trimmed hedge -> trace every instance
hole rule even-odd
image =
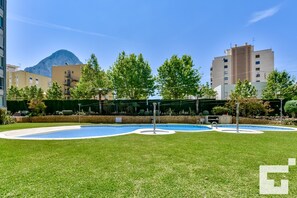
[[[152,115],[153,109],[153,103],[156,102],[157,104],[157,110],[158,108],[158,103],[160,103],[160,107],[161,115],[197,115],[196,108],[197,100],[195,99],[192,100],[189,99],[185,100],[101,100],[102,114],[105,115]],[[71,110],[75,113],[79,112],[79,108],[78,104],[81,104],[81,111],[91,115],[95,114],[99,114],[99,100],[44,100],[44,102],[47,107],[45,111],[46,115],[52,115],[59,111],[67,110]],[[202,114],[203,111],[211,112],[214,106],[224,106],[227,101],[225,100],[203,99],[199,99],[198,103],[198,107],[199,111],[198,114]],[[10,112],[14,113],[19,111],[28,110],[28,101],[16,101],[9,100],[7,103],[7,107]],[[279,114],[279,108],[280,100],[275,100],[270,102],[271,106],[275,110],[271,115]]]
[[[158,103],[160,103],[160,107],[161,115],[168,115],[169,113],[172,115],[196,115],[196,106],[197,100],[107,100],[101,101],[102,111],[102,115],[113,115],[117,114],[130,115],[137,115],[141,114],[148,115],[152,115],[153,109],[153,103],[156,102],[157,104],[157,109],[159,109]],[[79,111],[79,107],[78,104],[81,104],[81,111],[92,114],[98,114],[99,110],[99,100],[44,100],[44,102],[47,107],[45,111],[46,114],[50,115],[54,114],[58,111],[71,110],[75,113]],[[200,99],[198,103],[199,105],[199,112],[202,112],[206,110],[210,112],[214,106],[224,105],[226,101],[221,101],[204,99]],[[24,110],[28,110],[28,101],[23,100],[21,101],[16,101],[8,100],[7,103],[8,110],[13,113]]]

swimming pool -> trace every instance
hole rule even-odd
[[[147,131],[149,128],[150,132],[154,125],[148,124],[128,124],[126,125],[102,125],[80,126],[49,127],[39,128],[24,129],[5,132],[0,133],[0,138],[12,139],[39,140],[61,140],[80,139],[95,138],[117,136],[121,135],[125,135],[135,133],[145,134],[138,131],[148,132]],[[171,131],[170,135],[175,132],[204,132],[211,131],[215,130],[219,132],[230,132],[235,133],[236,125],[232,124],[217,125],[217,127],[212,128],[209,126],[204,125],[184,124],[157,124],[156,128],[159,130],[164,130]],[[239,129],[246,133],[252,134],[253,133],[264,133],[261,131],[297,131],[297,128],[281,127],[276,126],[254,125],[239,125]]]
[[[86,126],[82,126],[78,128],[73,129],[59,130],[50,132],[30,134],[28,135],[21,135],[17,137],[27,139],[72,139],[89,138],[104,137],[122,135],[130,134],[139,129],[146,129],[151,128],[154,126],[146,124],[141,125],[102,125]],[[186,132],[197,132],[210,131],[213,129],[208,126],[195,125],[177,124],[158,124],[156,129],[167,130],[179,131]]]
[[[250,125],[240,124],[239,127],[239,129],[255,130],[258,131],[296,131],[297,129],[292,128],[288,127],[273,126],[257,125]],[[217,127],[220,128],[236,129],[236,125],[234,124],[218,124]]]

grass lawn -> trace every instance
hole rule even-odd
[[[212,132],[204,133],[178,133],[173,135],[163,136],[128,135],[115,137],[83,140],[51,141],[11,140],[0,139],[0,197],[259,197],[259,165],[286,165],[289,158],[297,158],[297,133],[277,132],[268,132],[259,135],[229,134]],[[289,178],[289,197],[296,197],[297,191],[297,166],[290,166],[290,174],[273,174],[269,177],[277,180],[276,185],[280,185],[280,179]],[[0,126],[0,131],[17,128],[44,126],[50,124],[17,124],[9,126]]]

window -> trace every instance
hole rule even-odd
[[[228,71],[224,71],[224,75],[227,75],[228,73]]]
[[[0,69],[3,69],[4,67],[4,57],[0,57]]]
[[[256,80],[256,82],[260,82],[260,80]]]
[[[228,65],[224,65],[225,70],[227,67],[228,69]]]
[[[39,80],[37,78],[36,80],[36,84],[38,85],[39,84]]]
[[[225,62],[225,63],[229,61],[227,60],[229,59],[223,58],[223,62]]]
[[[260,61],[256,61],[255,63],[256,65],[260,64]]]
[[[260,71],[260,68],[257,68],[254,70],[259,71]]]
[[[214,69],[211,67],[210,70],[211,71]]]
[[[3,22],[3,18],[4,17],[0,16],[0,28],[4,29],[3,28],[4,24],[3,25],[4,20]]]
[[[3,9],[4,5],[4,0],[0,0],[0,7],[2,7]]]
[[[256,77],[260,77],[260,74],[256,74]]]
[[[31,85],[32,81],[32,77],[29,78],[29,82]]]
[[[72,74],[74,74],[74,71],[72,71]]]
[[[4,38],[3,36],[0,40],[0,48],[3,49],[4,49]]]
[[[228,80],[228,77],[224,77],[224,80]]]
[[[0,78],[0,90],[4,89],[4,86],[3,88],[4,84],[4,78]]]
[[[260,54],[256,54],[258,55],[255,55],[255,58],[260,58]]]
[[[66,71],[63,73],[66,74]]]

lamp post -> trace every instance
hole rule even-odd
[[[276,95],[281,97],[278,97],[280,101],[280,122],[282,125],[283,115],[283,98],[280,91],[278,91],[277,93],[278,94]]]
[[[239,104],[241,103],[237,102],[236,103],[236,132],[239,133]]]
[[[158,102],[158,118],[159,118],[158,122],[160,123],[160,102]]]
[[[153,132],[155,135],[156,131],[155,133],[156,127],[156,107],[157,103],[155,101],[153,104]]]
[[[280,122],[282,125],[283,115],[283,98],[280,98]]]
[[[101,100],[102,88],[98,88],[98,92],[99,102],[99,114],[103,114],[102,113]]]
[[[81,103],[78,103],[79,109],[79,124],[80,122],[80,111]]]

